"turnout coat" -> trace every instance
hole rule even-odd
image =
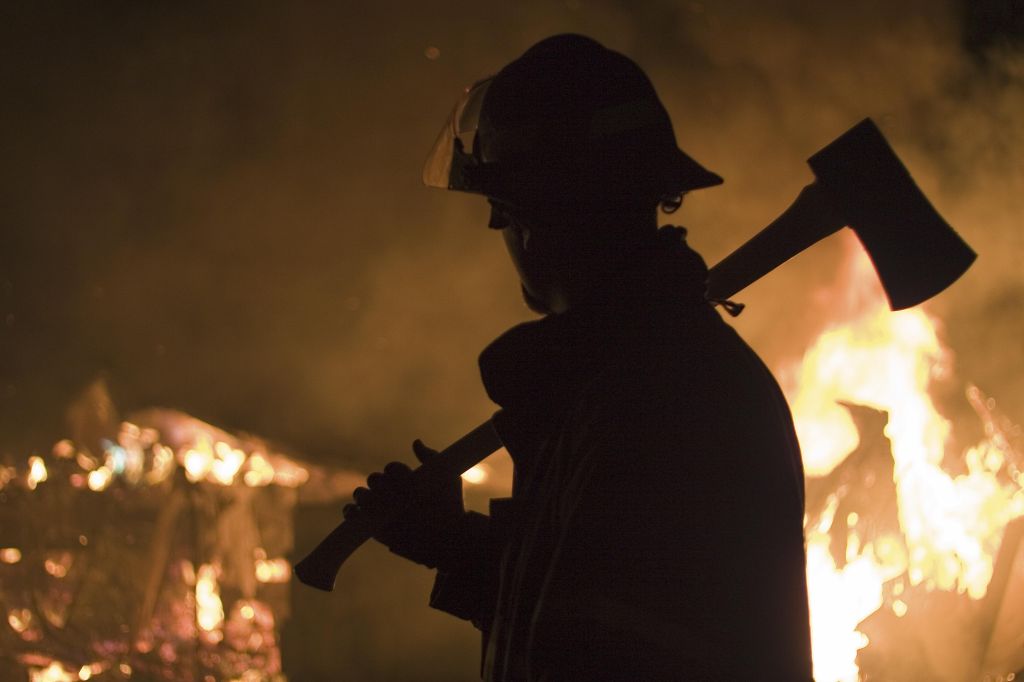
[[[686,246],[682,229],[662,229],[656,244],[587,305],[512,328],[484,351],[479,362],[489,396],[504,408],[495,424],[516,465],[512,498],[492,501],[490,516],[472,514],[459,560],[438,572],[430,605],[472,621],[484,634],[482,676],[487,681],[556,680],[811,680],[803,530],[803,468],[788,406],[768,369],[704,298],[707,270],[700,257]]]

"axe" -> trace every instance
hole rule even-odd
[[[802,190],[795,201],[774,221],[709,271],[708,298],[722,302],[818,241],[849,225],[871,258],[892,310],[910,308],[938,294],[962,275],[977,256],[932,207],[872,120],[865,119],[808,159],[816,180]],[[301,583],[332,592],[338,571],[346,559],[373,534],[365,522],[343,521],[293,569]],[[415,480],[458,476],[503,446],[489,419],[412,472]]]

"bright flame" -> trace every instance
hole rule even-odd
[[[7,564],[15,564],[21,561],[22,557],[22,553],[19,548],[10,547],[8,548],[0,548],[0,562]]]
[[[479,484],[485,481],[488,477],[488,473],[484,467],[478,464],[465,471],[461,476],[464,481],[471,484]]]
[[[186,470],[186,475],[189,481],[194,483],[203,479],[210,471],[213,465],[214,455],[210,440],[204,437],[198,440],[194,447],[187,450],[183,456],[183,464]]]
[[[29,678],[30,682],[76,682],[80,679],[89,679],[87,678],[82,678],[74,672],[63,667],[61,663],[53,660],[46,668],[29,670]]]
[[[883,584],[906,571],[911,585],[923,583],[941,590],[955,590],[977,600],[985,594],[1004,527],[1013,518],[1024,513],[1024,491],[1003,484],[995,477],[1004,459],[997,443],[990,439],[965,453],[968,474],[952,477],[940,467],[951,427],[929,398],[929,383],[950,373],[951,356],[939,340],[936,321],[919,308],[891,313],[879,288],[864,289],[877,281],[869,261],[859,250],[851,263],[857,304],[845,322],[824,331],[796,368],[781,373],[788,392],[808,475],[827,475],[858,445],[858,434],[848,411],[837,400],[867,406],[889,413],[885,435],[891,440],[900,523],[907,552],[895,538],[886,545],[881,538],[860,538],[854,533],[857,517],[850,518],[846,566],[838,570],[829,551],[830,515],[816,528],[807,529],[808,573],[815,677],[818,682],[853,682],[857,680],[856,652],[868,642],[855,626],[882,605]],[[898,599],[891,605],[896,616],[906,615],[908,604]]]
[[[197,622],[206,640],[213,642],[219,642],[223,636],[220,630],[224,620],[224,612],[219,590],[216,567],[211,564],[202,564],[199,568],[196,579],[195,595],[196,599],[196,612]]]
[[[257,558],[255,565],[255,574],[258,581],[262,583],[287,583],[291,576],[291,567],[287,560],[283,558],[272,559],[270,560]]]
[[[89,472],[87,479],[87,484],[90,490],[98,492],[105,490],[110,485],[113,476],[113,472],[105,466],[104,466]]]
[[[248,469],[243,477],[244,483],[250,487],[259,487],[266,486],[274,481],[274,471],[273,467],[263,455],[255,452],[249,459],[247,464]]]
[[[29,459],[29,470],[26,482],[29,489],[34,490],[40,482],[46,481],[48,477],[48,472],[45,463],[41,457],[32,455]]]
[[[32,612],[28,609],[11,609],[8,614],[8,623],[13,630],[20,634],[25,632],[30,626],[33,620]]]
[[[157,484],[167,479],[173,471],[176,465],[173,451],[168,447],[157,443],[153,445],[153,457],[150,471],[145,476],[147,482],[151,484]]]
[[[228,444],[223,442],[218,442],[214,449],[216,456],[211,466],[211,474],[215,481],[226,486],[232,484],[237,473],[246,459],[245,453],[241,450],[233,448]]]

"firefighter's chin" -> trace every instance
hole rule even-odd
[[[530,293],[525,284],[521,283],[520,286],[522,297],[527,306],[532,312],[545,316],[553,314],[556,312],[544,301]]]

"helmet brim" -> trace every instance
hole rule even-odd
[[[680,192],[684,192],[716,186],[724,182],[723,178],[717,174],[708,170],[681,150],[677,149],[676,159],[674,161]]]

